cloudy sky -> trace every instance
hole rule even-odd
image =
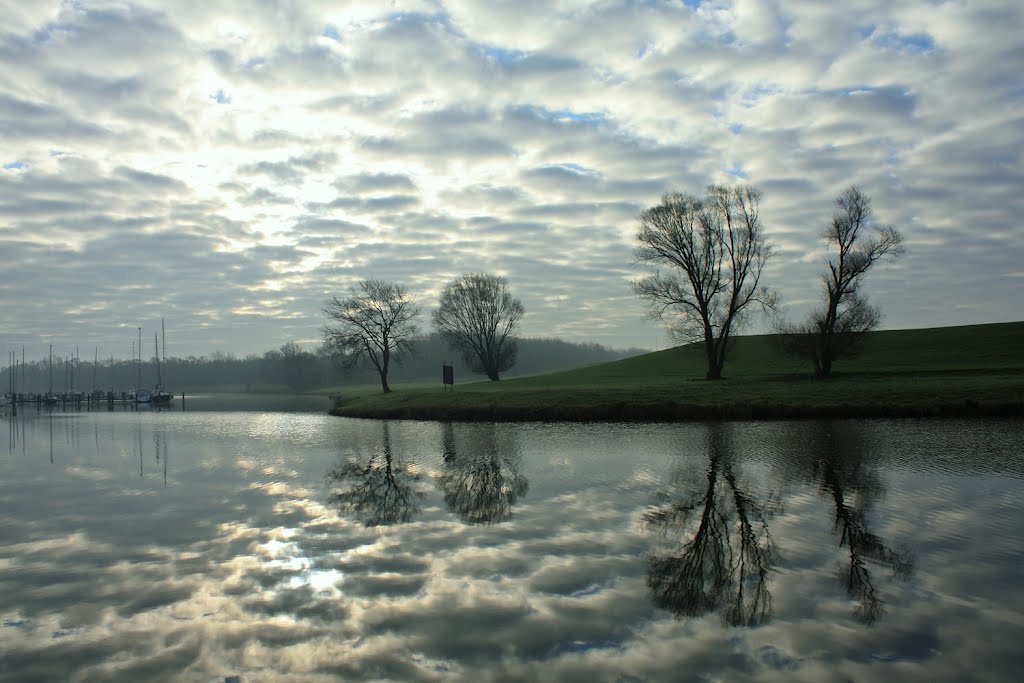
[[[872,197],[878,219],[904,229],[908,255],[872,274],[867,294],[885,310],[885,327],[919,327],[1022,319],[1024,112],[1024,11],[1016,2],[765,1],[491,0],[239,2],[212,0],[27,3],[5,0],[0,9],[0,346],[40,356],[48,345],[127,358],[140,325],[148,341],[165,317],[170,355],[261,352],[290,340],[318,342],[322,300],[369,276],[406,283],[429,312],[445,282],[466,271],[504,274],[527,309],[522,334],[652,348],[665,345],[665,336],[630,292],[636,215],[669,190],[700,192],[707,183],[750,183],[765,191],[761,217],[777,252],[765,282],[779,289],[793,317],[807,311],[824,255],[819,235],[842,188],[857,183]]]

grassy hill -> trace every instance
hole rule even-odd
[[[870,334],[861,356],[836,362],[836,376],[825,381],[812,378],[807,364],[782,354],[778,338],[773,335],[738,337],[729,355],[723,381],[703,381],[705,366],[702,347],[691,345],[572,370],[498,382],[457,384],[454,392],[444,393],[441,385],[398,387],[387,396],[366,388],[339,392],[336,414],[353,416],[435,419],[585,420],[590,419],[652,420],[725,417],[746,418],[834,416],[1022,414],[1024,403],[1024,322],[877,332]]]

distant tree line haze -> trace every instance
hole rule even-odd
[[[293,341],[264,353],[241,356],[220,352],[205,355],[160,359],[164,384],[170,391],[196,393],[207,391],[254,392],[303,392],[336,386],[341,378],[347,384],[379,384],[379,374],[371,365],[344,369],[340,378],[338,361],[326,344],[308,350]],[[141,369],[135,360],[102,358],[96,363],[90,358],[81,360],[54,353],[52,389],[57,392],[126,391],[136,386],[140,373],[143,387],[156,383],[156,367],[154,358],[142,358]],[[644,353],[646,349],[610,349],[595,343],[574,343],[552,338],[519,338],[519,360],[509,375],[535,374],[612,361]],[[448,361],[455,365],[456,382],[483,380],[485,375],[475,374],[459,355],[453,356],[447,344],[439,335],[425,333],[413,340],[417,354],[406,358],[401,365],[391,364],[389,379],[407,382],[441,382],[441,364]],[[37,360],[26,359],[24,367],[17,363],[12,380],[9,367],[0,368],[0,385],[5,393],[12,384],[17,392],[42,393],[50,390],[50,374],[47,356]]]
[[[388,377],[391,363],[400,364],[416,353],[414,339],[418,332],[416,321],[422,314],[413,297],[403,285],[375,280],[364,280],[351,288],[346,299],[331,298],[324,304],[323,311],[329,322],[323,328],[325,346],[341,367],[348,369],[370,366],[377,372],[384,392],[389,392]],[[518,347],[515,334],[525,311],[522,303],[510,294],[506,279],[493,274],[473,273],[460,276],[445,287],[432,317],[434,329],[452,350],[460,354],[472,372],[486,375],[492,381],[498,381],[501,372],[511,369],[517,361]]]
[[[650,272],[633,283],[634,292],[649,305],[649,316],[664,321],[673,340],[680,344],[697,343],[703,345],[707,361],[706,379],[721,379],[733,335],[756,314],[780,313],[779,295],[762,283],[763,270],[774,252],[764,233],[759,213],[762,192],[749,186],[709,186],[702,197],[683,193],[666,194],[658,204],[640,213],[635,255],[637,262],[650,267]],[[791,323],[778,316],[775,323],[787,352],[810,361],[818,377],[830,377],[835,359],[855,353],[864,334],[878,326],[882,316],[880,310],[868,302],[861,289],[866,273],[879,261],[894,259],[903,253],[903,235],[894,227],[874,224],[869,199],[858,187],[849,187],[836,198],[838,209],[822,235],[831,251],[822,278],[822,302],[803,323]]]

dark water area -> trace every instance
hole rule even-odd
[[[877,681],[1020,681],[1024,632],[1024,537],[1024,427],[1020,421],[818,421],[691,424],[456,424],[351,420],[310,412],[234,408],[231,413],[196,410],[77,413],[27,411],[0,419],[9,444],[0,454],[0,675],[3,681],[254,681]]]

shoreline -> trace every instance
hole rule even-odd
[[[734,420],[845,419],[881,418],[1024,418],[1024,402],[1000,400],[979,401],[967,400],[904,405],[864,404],[851,403],[818,405],[800,404],[731,404],[717,405],[680,403],[672,401],[650,404],[614,403],[584,406],[539,405],[535,406],[503,406],[494,404],[460,405],[400,405],[384,407],[336,404],[327,412],[334,416],[366,419],[474,422],[676,422]]]

